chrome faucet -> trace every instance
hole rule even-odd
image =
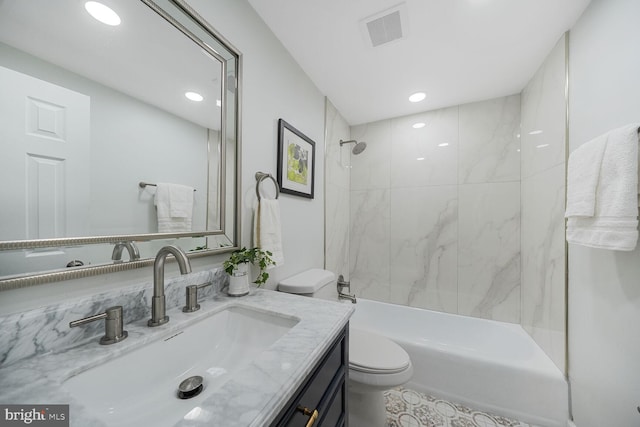
[[[345,281],[343,275],[339,275],[337,283],[338,298],[341,299],[347,299],[351,301],[354,305],[357,302],[355,294],[343,293],[343,289],[347,287],[347,292],[350,292],[350,281]]]
[[[191,273],[191,267],[189,259],[183,250],[176,246],[171,245],[161,248],[157,253],[154,264],[154,294],[152,299],[151,314],[151,318],[148,322],[149,327],[159,326],[169,321],[169,317],[166,314],[164,287],[164,265],[167,256],[171,254],[176,258],[181,274],[186,274]]]
[[[137,247],[134,242],[130,241],[122,241],[115,244],[112,254],[112,259],[115,263],[119,263],[123,262],[122,259],[122,255],[123,249],[127,249],[129,256],[130,261],[132,261],[140,259],[140,255]]]

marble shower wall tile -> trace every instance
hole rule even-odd
[[[522,93],[522,204],[523,208],[522,227],[523,270],[522,275],[522,325],[559,368],[564,371],[566,350],[565,345],[565,279],[566,265],[565,258],[564,225],[566,129],[565,69],[566,61],[566,36],[562,36]]]
[[[340,146],[340,140],[350,140],[350,129],[348,124],[329,100],[326,98],[325,119],[325,174],[327,183],[332,183],[343,189],[350,189],[350,149],[348,145]],[[332,193],[326,192],[330,195]]]
[[[350,140],[350,130],[347,123],[330,101],[326,98],[325,145],[325,192],[325,268],[337,274],[343,274],[348,281],[350,268],[349,259],[350,194],[350,150],[349,146],[340,147],[339,140]]]
[[[520,182],[508,183],[470,184],[459,186],[458,265],[458,310],[459,314],[517,323],[520,321]]]
[[[564,234],[565,168],[562,164],[522,181],[522,223],[523,227],[522,238],[522,325],[563,372],[565,367],[565,288],[565,249]]]
[[[414,115],[391,119],[391,129],[392,135],[390,181],[391,188],[399,188],[441,185],[453,185],[457,184],[458,132],[458,106]],[[411,126],[416,123],[425,123],[424,127],[416,129]]]
[[[518,181],[520,177],[520,145],[518,137],[520,133],[520,94],[468,104],[460,106],[459,117],[460,138],[458,180],[458,184]]]
[[[350,258],[351,268],[350,276],[352,284],[351,289],[358,296],[379,301],[388,302],[390,293],[389,283],[390,275],[390,254],[389,250],[390,236],[390,195],[387,189],[374,190],[352,191],[351,196]]]
[[[520,321],[520,196],[518,138],[520,97],[516,95],[376,122],[351,128],[351,138],[368,142],[368,148],[360,156],[352,156],[351,183],[350,259],[352,288],[361,296],[381,301],[513,322]],[[424,128],[414,129],[412,124],[424,122]],[[470,185],[475,182],[492,184]]]
[[[397,189],[391,190],[391,205],[390,262],[390,302],[417,307],[431,309],[453,313],[457,313],[457,217],[458,213],[457,194],[457,185]]]
[[[522,123],[521,130],[522,178],[528,177],[559,164],[564,164],[565,160],[566,116],[565,89],[566,78],[565,71],[565,36],[562,36],[545,61],[522,92]]]
[[[351,156],[351,190],[380,189],[384,189],[389,188],[390,176],[390,169],[391,165],[389,160],[391,153],[391,120],[384,120],[376,122],[357,126],[351,128],[351,138],[359,141],[364,141],[368,144],[366,150],[360,154]],[[354,144],[349,144],[349,146],[342,146],[350,150]]]

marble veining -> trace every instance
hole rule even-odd
[[[459,299],[458,314],[463,314],[516,323],[520,321],[520,182],[510,183],[470,184],[459,187],[459,278],[458,283]]]
[[[168,311],[171,321],[163,327],[147,328],[145,319],[127,323],[128,339],[116,345],[100,346],[97,342],[98,333],[91,340],[80,345],[57,349],[4,366],[0,370],[0,400],[4,403],[69,403],[71,407],[71,425],[84,427],[105,425],[60,387],[62,383],[72,376],[154,341],[167,337],[209,315],[230,306],[238,306],[295,317],[301,319],[290,331],[259,355],[243,370],[200,402],[198,411],[189,411],[189,416],[175,425],[184,426],[223,425],[227,427],[268,425],[292,396],[346,324],[353,310],[350,304],[341,304],[265,290],[254,290],[248,297],[230,298],[219,292],[201,300],[202,310],[186,315],[178,306]],[[48,330],[48,335],[56,338],[62,326],[53,324]]]
[[[70,300],[33,310],[0,317],[0,330],[7,331],[0,336],[0,367],[4,367],[23,359],[55,351],[83,343],[103,334],[104,330],[103,322],[93,322],[78,328],[68,328],[69,322],[100,313],[113,306],[122,305],[125,324],[150,317],[151,299],[153,295],[153,285],[151,281],[122,289],[95,294],[88,298]],[[214,286],[203,288],[199,293],[201,299],[218,294],[228,281],[226,273],[220,269],[181,275],[165,281],[166,308],[185,306],[185,286],[213,282]]]
[[[352,288],[360,296],[375,300],[511,322],[520,321],[520,154],[519,150],[520,94],[504,97],[351,127],[351,137],[368,140],[373,149],[354,157],[351,171],[350,258]],[[425,127],[413,128],[414,123],[424,123]],[[480,190],[480,199],[473,194]]]
[[[564,230],[566,127],[565,71],[566,61],[566,37],[563,35],[523,91],[521,108],[522,112],[522,307],[522,325],[561,370],[565,370],[565,274],[566,270]]]
[[[511,96],[473,103],[460,106],[460,144],[459,173],[458,184],[475,183],[520,181],[520,145],[518,137],[520,133],[520,94]]]
[[[363,191],[351,191],[350,255],[352,290],[357,296],[388,301],[389,293],[390,266],[389,262],[390,222],[390,213],[389,190],[367,190]]]
[[[348,281],[350,268],[349,259],[350,193],[351,145],[340,146],[339,140],[351,140],[349,126],[330,101],[326,98],[326,123],[325,176],[326,180],[325,209],[325,268],[337,274],[342,274]]]
[[[411,306],[457,313],[457,227],[458,205],[456,186],[436,186],[432,187],[401,189],[393,190],[391,197],[391,215],[393,219],[391,226],[391,274],[390,283],[393,290],[390,296],[390,302]]]
[[[522,325],[546,352],[560,369],[564,370],[565,359],[564,345],[565,275],[564,206],[565,202],[564,165],[559,165],[551,169],[523,180],[522,186],[523,190],[522,277]]]

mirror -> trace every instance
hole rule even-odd
[[[234,249],[238,241],[239,81],[240,55],[182,0],[105,0],[101,2],[118,15],[119,23],[103,23],[91,15],[85,0],[0,0],[0,127],[0,178],[5,183],[0,190],[0,289],[148,266],[160,247],[175,243],[196,257]],[[157,183],[180,184],[194,189],[177,194],[182,208],[177,218],[159,218],[156,203]],[[133,242],[140,255],[131,250],[113,251],[117,242]]]

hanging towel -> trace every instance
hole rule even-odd
[[[157,208],[158,232],[187,232],[192,231],[193,195],[193,187],[176,184],[164,183],[158,183],[155,198],[155,204]]]
[[[274,199],[266,199],[262,198],[258,203],[254,216],[254,234],[253,232],[254,247],[258,247],[265,251],[269,251],[273,254],[271,257],[277,266],[283,265],[284,261],[281,232],[280,209],[278,200]]]
[[[613,130],[586,143],[570,154],[568,165],[567,207],[565,214],[567,221],[567,242],[597,248],[630,251],[636,247],[638,236],[638,123]]]

